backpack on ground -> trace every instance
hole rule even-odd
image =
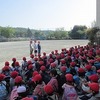
[[[64,99],[65,100],[77,100],[77,98],[78,96],[76,91],[74,87],[69,85],[66,85],[64,91],[63,95]]]
[[[8,92],[7,91],[6,86],[2,81],[0,84],[0,100],[5,100],[7,96]]]

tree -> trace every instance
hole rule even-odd
[[[86,31],[87,35],[87,36],[89,40],[91,45],[95,44],[93,43],[96,42],[96,34],[99,30],[99,28],[95,27],[94,27],[92,28],[87,29],[87,33]]]
[[[27,33],[27,37],[31,38],[32,37],[32,33],[30,29],[28,27]]]
[[[78,26],[80,25],[75,25],[71,31],[70,30],[69,36],[73,39],[84,39],[85,37],[85,30],[88,28],[85,26],[80,26],[82,25]]]
[[[13,33],[14,33],[14,29],[13,29],[10,27],[2,27],[1,30],[0,35],[5,37],[8,38],[12,37]]]

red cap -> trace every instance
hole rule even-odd
[[[21,66],[18,64],[20,63],[16,61],[15,64],[15,66]]]
[[[32,81],[37,82],[37,81],[41,81],[42,80],[42,76],[39,74],[35,75],[32,79]]]
[[[51,63],[50,65],[53,69],[54,67],[55,69],[56,65],[55,63]]]
[[[9,66],[5,66],[1,69],[4,71],[9,71],[10,69],[10,67]]]
[[[44,66],[42,66],[40,67],[41,71],[45,71],[46,69],[46,67]]]
[[[63,54],[60,55],[62,59],[63,58],[66,56]]]
[[[87,65],[84,67],[88,70],[91,70],[92,66],[91,65]]]
[[[0,73],[0,83],[5,77],[5,75]]]
[[[61,63],[64,64],[67,62],[63,59],[61,59]]]
[[[80,73],[84,73],[86,71],[82,68],[79,68],[78,71]]]
[[[5,63],[5,66],[9,66],[9,62],[7,60]]]
[[[29,56],[32,58],[34,58],[34,55],[32,54]]]
[[[44,57],[46,54],[44,51],[43,53]]]
[[[32,61],[30,60],[27,62],[29,66],[31,63],[32,65]]]
[[[73,75],[71,74],[66,74],[65,77],[66,77],[66,81],[68,81],[72,82],[73,80]]]
[[[38,57],[41,57],[41,54],[38,54]]]
[[[12,58],[12,61],[16,61],[16,58]]]
[[[22,99],[20,100],[35,100],[32,98],[26,97]]]
[[[91,60],[93,59],[89,60],[89,63],[93,64],[95,61],[96,60]]]
[[[94,75],[89,76],[90,81],[94,82],[98,82],[98,78],[99,79],[97,74],[92,74]]]
[[[48,94],[52,94],[54,91],[52,85],[48,85],[50,84],[44,86],[44,91]]]
[[[38,61],[38,58],[36,57],[33,59],[36,61]]]
[[[31,69],[33,69],[33,67],[31,63],[28,67],[29,71]]]
[[[22,77],[21,76],[17,76],[15,79],[15,83],[22,83]]]
[[[39,74],[38,71],[34,71],[33,73],[33,77],[38,74]]]
[[[73,67],[77,64],[75,62],[71,62],[70,65],[71,66]]]
[[[50,63],[53,63],[54,60],[51,58],[49,60]]]
[[[61,66],[61,68],[60,68],[62,72],[65,72],[67,68],[66,66]]]
[[[22,57],[24,58],[22,59],[26,61],[26,57]]]
[[[16,71],[12,71],[14,72],[10,72],[12,73],[10,74],[12,78],[14,78],[18,76],[18,72]]]
[[[97,83],[90,83],[88,84],[91,90],[97,92],[99,92],[99,84]]]
[[[45,63],[43,61],[39,61],[39,65],[41,66]]]

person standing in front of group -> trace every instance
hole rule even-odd
[[[39,40],[37,45],[38,51],[38,55],[41,55],[41,47],[40,42]]]
[[[34,55],[37,56],[38,47],[37,46],[37,42],[38,41],[34,40],[33,48],[34,52]]]
[[[32,39],[30,39],[30,56],[33,52],[33,48],[32,43]]]

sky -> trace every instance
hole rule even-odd
[[[21,27],[33,29],[46,30],[54,30],[57,28],[64,28],[65,30],[69,30],[73,28],[74,25],[86,25],[87,27],[91,27],[91,23],[96,20],[96,0],[0,0],[0,26],[7,27],[5,26],[16,27]]]

